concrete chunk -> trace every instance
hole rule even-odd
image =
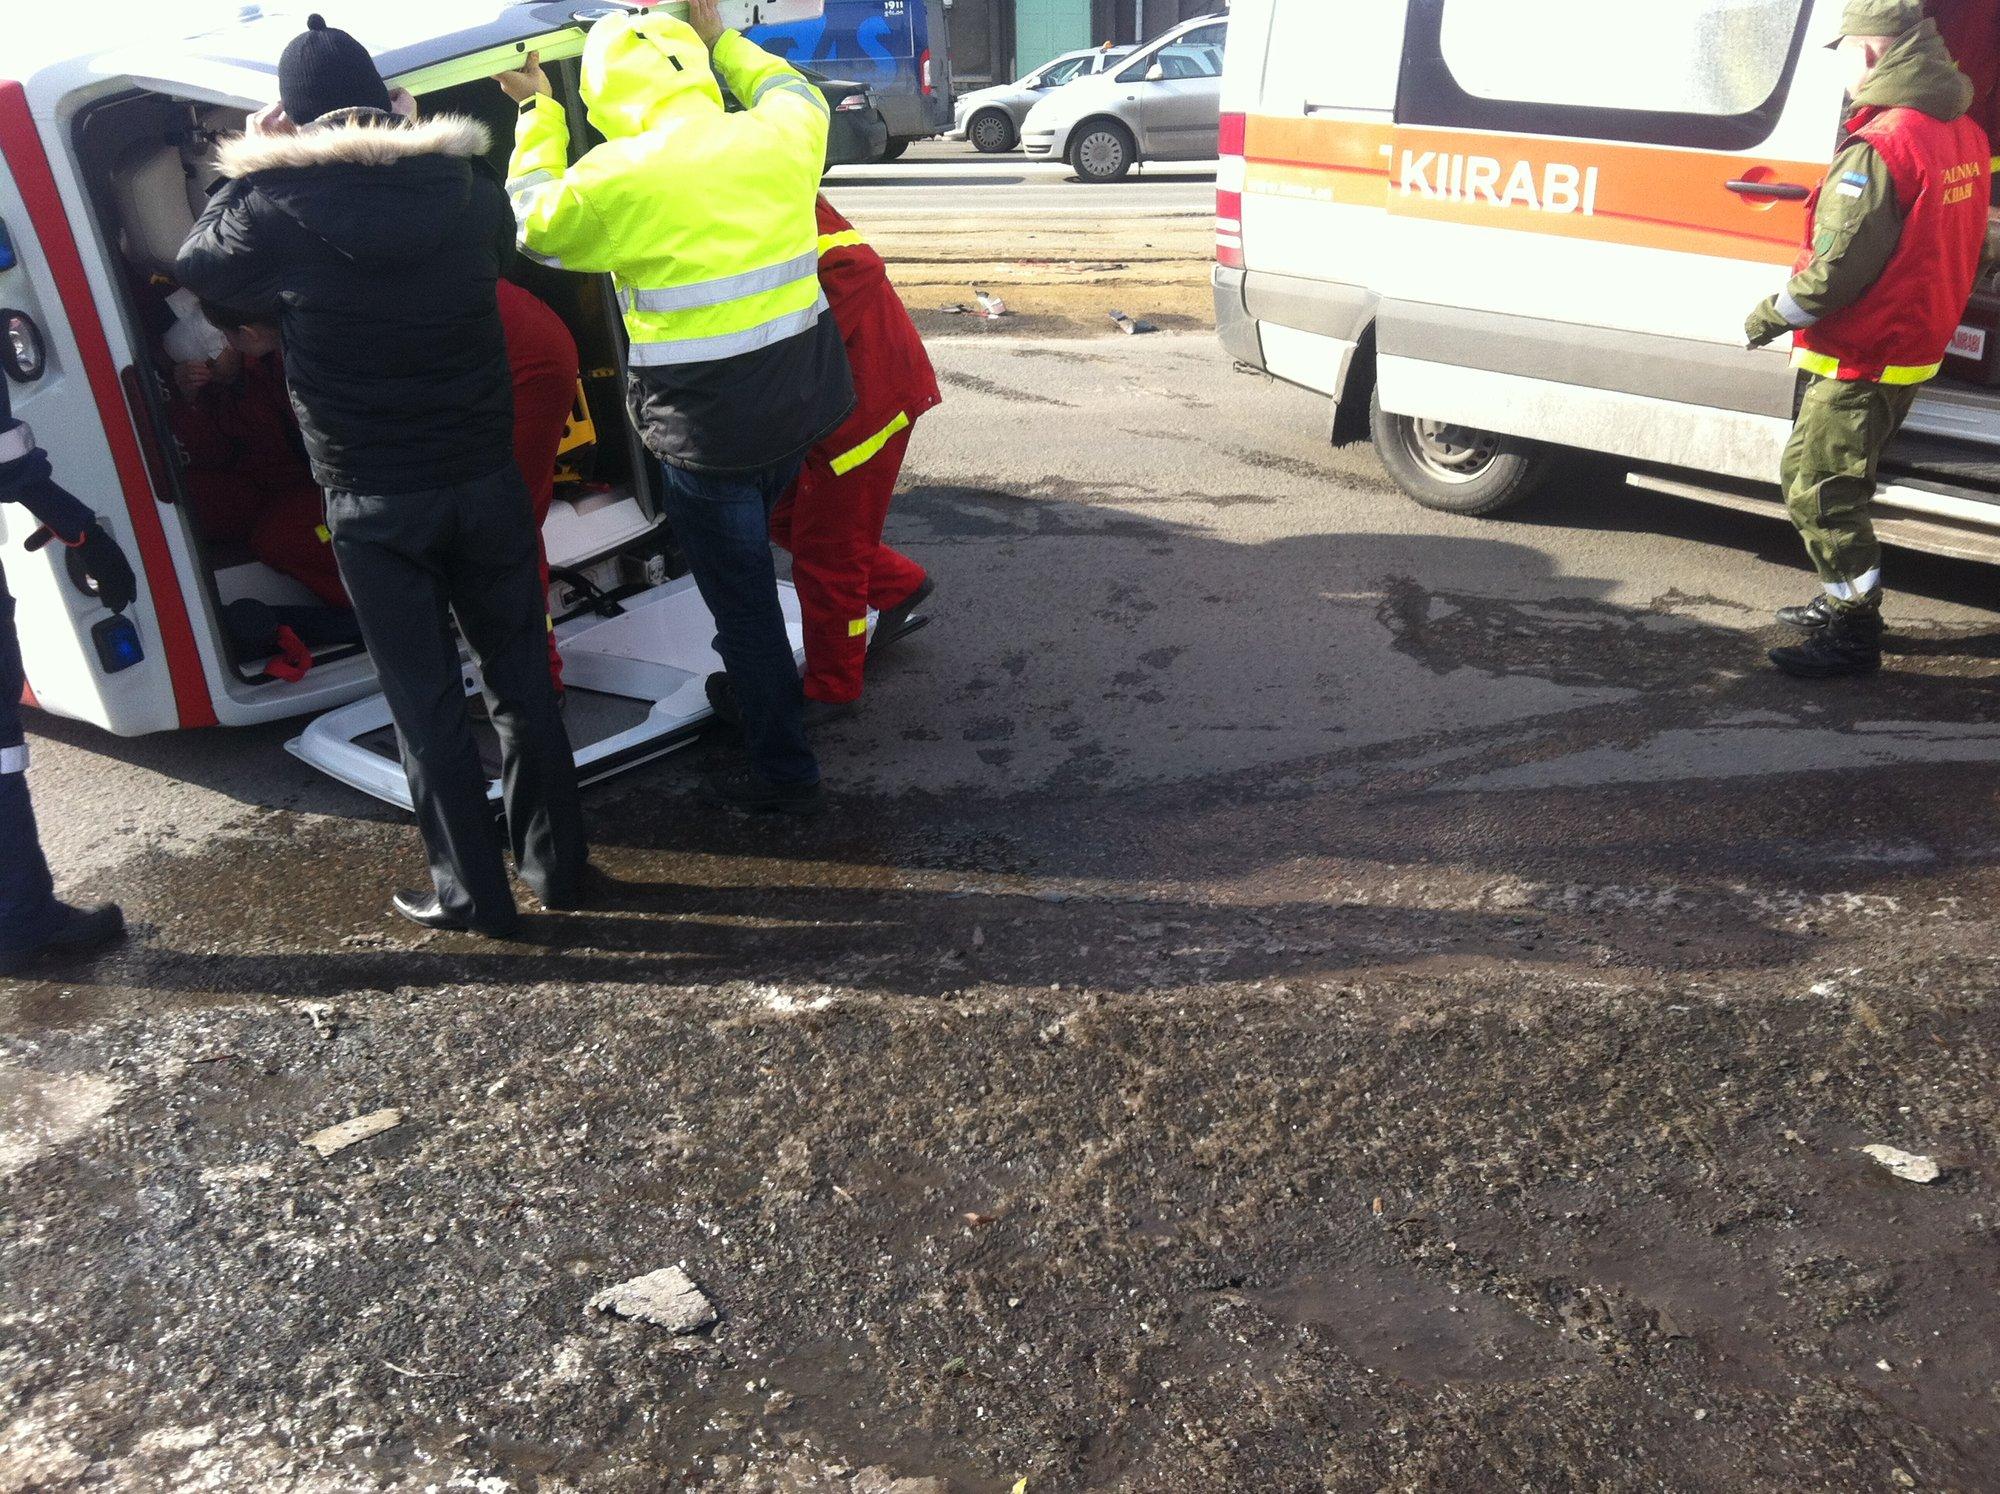
[[[695,1333],[717,1322],[718,1315],[711,1301],[679,1267],[666,1267],[598,1292],[588,1302],[589,1311],[636,1318],[680,1334]]]
[[[329,1127],[305,1137],[302,1144],[313,1148],[324,1158],[329,1158],[345,1149],[400,1125],[405,1117],[399,1109],[385,1108]]]

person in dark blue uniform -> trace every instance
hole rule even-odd
[[[86,953],[114,941],[124,933],[123,913],[116,905],[73,906],[56,899],[49,867],[41,850],[25,777],[27,759],[20,705],[26,683],[15,625],[15,604],[0,571],[0,976],[20,973],[39,960]],[[117,612],[130,605],[136,596],[135,576],[117,543],[95,520],[87,507],[53,481],[48,456],[36,446],[30,427],[13,417],[5,380],[0,380],[0,502],[21,504],[41,525],[26,543],[33,551],[56,539],[73,549],[107,609]]]

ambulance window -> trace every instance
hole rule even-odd
[[[1393,109],[1407,6],[1378,0],[1319,0],[1315,3],[1280,3],[1274,7],[1260,107],[1261,112],[1279,115],[1301,113],[1313,107],[1384,113]]]
[[[1808,0],[1509,0],[1412,0],[1409,44],[1405,50],[1397,117],[1405,122],[1734,150],[1752,149],[1769,137],[1780,115],[1803,40]]]

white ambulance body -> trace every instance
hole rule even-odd
[[[204,538],[188,504],[177,446],[166,423],[159,332],[141,312],[147,294],[158,292],[212,182],[214,143],[276,94],[277,57],[317,5],[108,1],[58,14],[52,6],[0,19],[0,372],[10,380],[11,406],[49,453],[57,479],[91,506],[126,551],[139,577],[139,601],[114,620],[65,565],[60,547],[26,553],[32,520],[0,504],[0,547],[17,614],[31,703],[127,735],[214,725],[241,726],[325,712],[292,747],[317,766],[382,798],[409,803],[371,662],[358,647],[327,650],[295,684],[231,655],[222,608],[241,597],[310,605],[314,599],[294,581]],[[593,481],[562,490],[543,533],[552,563],[571,575],[552,595],[565,648],[571,729],[585,777],[599,777],[684,744],[706,715],[701,679],[718,664],[709,646],[712,624],[687,578],[670,579],[671,537],[659,520],[657,472],[622,414],[623,329],[608,278],[548,275],[527,282],[565,318],[579,345],[595,440]],[[538,49],[585,140],[575,69],[589,21],[622,7],[478,0],[345,0],[333,21],[369,44],[390,84],[409,88],[424,109],[474,112],[491,124],[499,166],[512,139],[513,106],[484,78]],[[729,19],[743,25],[812,19],[823,0],[728,0]]]
[[[1806,195],[1822,178],[1839,138],[1844,100],[1838,58],[1822,47],[1837,34],[1843,0],[1665,0],[1638,6],[1593,0],[1235,0],[1226,66],[1215,288],[1220,338],[1238,361],[1331,397],[1336,443],[1372,436],[1392,477],[1419,502],[1461,513],[1489,513],[1529,493],[1561,450],[1618,457],[1636,485],[1778,515],[1774,484],[1799,385],[1786,348],[1745,349],[1745,315],[1785,283],[1802,241]],[[1885,468],[1878,523],[1885,540],[1948,554],[2000,560],[2000,389],[1950,373],[1993,362],[1984,331],[1964,328],[1945,376],[1928,383]]]

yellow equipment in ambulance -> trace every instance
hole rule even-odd
[[[316,5],[106,0],[88,18],[0,18],[0,374],[65,486],[89,503],[132,560],[140,590],[117,650],[99,646],[109,613],[59,559],[61,548],[25,551],[30,525],[0,510],[0,535],[33,705],[124,735],[315,716],[289,747],[309,763],[373,796],[407,807],[410,798],[371,661],[357,644],[323,649],[303,678],[287,680],[232,649],[223,614],[244,597],[279,606],[313,601],[297,583],[203,533],[186,498],[184,463],[169,424],[161,348],[173,260],[214,179],[214,146],[276,95],[277,57]],[[660,520],[658,472],[623,415],[624,332],[609,278],[566,275],[524,263],[521,279],[571,327],[587,371],[544,537],[558,580],[551,597],[569,690],[568,722],[583,780],[596,780],[685,746],[710,714],[702,683],[720,665],[709,644],[714,627]],[[573,116],[572,138],[588,140],[576,74],[589,24],[628,6],[457,0],[345,0],[339,23],[370,46],[387,81],[414,94],[425,113],[468,113],[488,123],[503,176],[516,112],[489,78],[536,51]],[[725,21],[739,27],[817,19],[824,0],[724,0]],[[797,603],[786,589],[787,614],[799,647]]]

